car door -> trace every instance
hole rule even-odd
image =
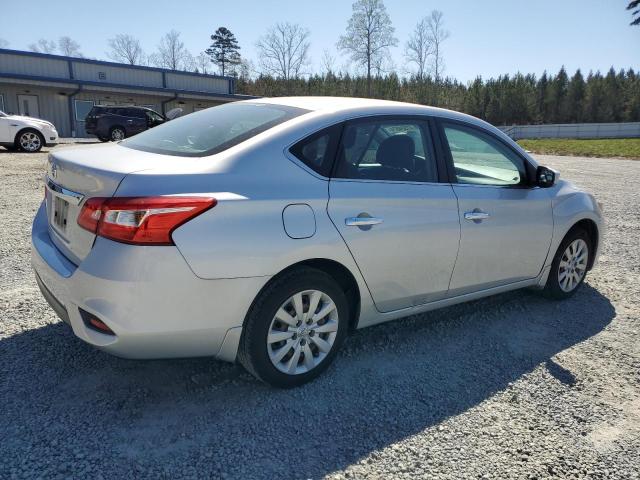
[[[534,168],[525,158],[491,132],[468,124],[442,121],[440,125],[440,133],[449,162],[453,189],[458,200],[461,229],[460,248],[449,288],[449,295],[453,296],[533,278],[540,273],[550,245],[553,227],[551,200],[548,190],[533,185]]]
[[[332,177],[329,183],[328,214],[347,245],[365,280],[378,311],[386,312],[422,304],[445,297],[457,253],[460,231],[456,198],[450,184],[440,182],[438,166],[433,152],[429,122],[422,118],[400,117],[370,117],[347,122],[344,127]]]
[[[5,117],[0,114],[0,142],[8,143],[9,142],[13,142],[14,138],[11,138],[10,132],[9,122],[9,118]]]
[[[127,135],[130,136],[137,134],[147,129],[147,118],[144,110],[136,108],[126,108],[125,111],[127,116],[126,125],[127,131]]]

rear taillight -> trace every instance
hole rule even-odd
[[[215,206],[217,202],[215,198],[205,197],[175,196],[162,196],[160,197],[135,197],[105,198],[97,197],[88,199],[83,206],[77,220],[81,227],[103,237],[120,242],[135,244],[156,245],[174,245],[170,234],[178,227],[194,217]]]

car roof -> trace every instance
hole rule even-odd
[[[390,111],[401,112],[407,114],[415,114],[430,115],[484,123],[475,117],[462,113],[441,108],[397,101],[352,97],[298,96],[300,97],[277,97],[246,100],[247,103],[261,103],[281,105],[300,108],[320,113],[339,112],[347,112],[352,110],[376,112]]]

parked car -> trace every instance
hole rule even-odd
[[[379,100],[310,97],[267,99],[231,103],[194,113],[116,144],[55,151],[48,158],[46,197],[33,221],[32,261],[43,296],[80,339],[115,355],[132,358],[210,356],[241,363],[258,378],[278,387],[291,387],[312,380],[330,364],[348,333],[358,328],[523,287],[536,287],[553,299],[573,296],[594,264],[600,248],[603,226],[601,210],[594,198],[535,161],[497,128],[470,116],[446,110]]]
[[[119,141],[164,123],[167,119],[162,115],[146,107],[130,106],[108,106],[96,105],[91,110],[85,119],[85,129],[88,134],[97,136],[99,140],[104,142],[109,141]]]
[[[18,115],[9,115],[0,110],[0,145],[9,150],[18,150],[33,153],[40,151],[43,146],[52,146],[56,144],[58,139],[58,133],[54,125],[47,121],[36,118]]]

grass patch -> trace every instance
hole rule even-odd
[[[640,159],[640,138],[635,139],[557,139],[524,139],[517,141],[524,149],[535,153],[542,154],[576,156],[595,157],[615,157],[633,159]]]

